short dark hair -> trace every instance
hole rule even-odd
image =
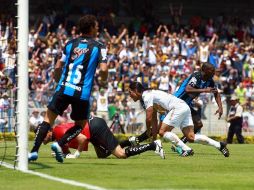
[[[136,90],[140,93],[141,93],[146,90],[143,85],[139,82],[131,82],[129,88],[132,90]]]
[[[206,62],[202,64],[201,68],[202,70],[211,69],[215,70],[215,66],[213,64]]]
[[[79,19],[79,23],[78,26],[79,32],[81,32],[83,34],[87,34],[91,31],[91,27],[95,27],[95,25],[97,21],[96,17],[93,15],[86,15],[84,16]]]

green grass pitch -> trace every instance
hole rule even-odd
[[[50,146],[42,146],[38,161],[29,164],[29,169],[38,172],[62,178],[69,179],[109,189],[136,190],[179,190],[183,189],[194,190],[200,189],[211,190],[254,190],[254,145],[240,145],[236,144],[228,146],[231,154],[229,158],[225,158],[219,151],[212,147],[194,144],[190,145],[194,149],[195,153],[193,157],[180,157],[170,151],[170,143],[163,143],[167,159],[163,160],[153,152],[147,152],[141,155],[127,159],[117,159],[112,156],[107,159],[97,159],[93,149],[90,145],[89,151],[81,154],[81,158],[74,160],[67,159],[63,164],[58,163],[50,156]],[[3,167],[0,167],[0,189],[7,190],[79,190],[84,188],[63,184],[59,182],[52,181],[28,174],[26,174]]]

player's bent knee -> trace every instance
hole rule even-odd
[[[127,158],[126,153],[125,155],[125,150],[123,149],[118,145],[114,150],[112,153],[112,154],[118,158],[123,159]]]
[[[189,142],[193,143],[195,138],[195,134],[190,134],[186,136],[188,141]]]

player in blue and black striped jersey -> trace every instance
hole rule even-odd
[[[220,120],[222,113],[223,115],[223,109],[220,95],[214,83],[213,78],[213,77],[215,73],[215,68],[212,64],[208,63],[203,63],[202,68],[201,66],[201,71],[195,72],[192,74],[186,79],[183,82],[180,86],[178,90],[174,93],[175,96],[185,101],[189,106],[191,110],[192,118],[194,125],[194,132],[195,134],[200,131],[200,130],[203,126],[203,124],[201,120],[201,115],[194,109],[192,104],[193,100],[194,99],[199,96],[200,93],[213,93],[217,104],[218,108],[215,114],[219,114],[218,120],[219,118]],[[226,143],[220,141],[220,145],[219,149],[225,157],[229,157],[229,152],[227,148],[226,147]],[[172,146],[171,149],[179,153],[183,152],[179,148],[179,147]],[[187,142],[187,138],[185,136],[180,139],[185,143]],[[213,146],[215,146],[215,143],[212,143],[212,141],[208,140],[208,143]]]
[[[107,64],[106,48],[103,44],[93,39],[96,37],[98,30],[98,23],[95,16],[89,15],[85,15],[79,21],[79,25],[80,37],[69,41],[64,48],[62,56],[56,63],[54,77],[58,84],[56,88],[55,93],[50,102],[43,123],[39,125],[36,134],[34,146],[28,158],[30,160],[36,160],[38,157],[38,151],[41,144],[47,133],[50,129],[58,115],[62,115],[65,109],[71,104],[72,109],[71,118],[75,121],[75,125],[66,132],[57,142],[52,144],[51,148],[56,154],[56,160],[63,163],[63,157],[61,147],[77,136],[85,125],[89,116],[89,100],[92,88],[95,72],[98,65],[100,65],[100,71],[101,85],[105,85],[106,83],[108,73]]]
[[[188,104],[191,109],[192,117],[194,124],[194,132],[197,133],[203,126],[201,119],[201,117],[199,113],[193,109],[193,104],[192,106],[193,99],[194,99],[199,96],[200,93],[213,93],[218,106],[218,110],[214,113],[219,115],[219,119],[220,119],[223,112],[223,111],[220,94],[219,94],[217,89],[213,80],[214,72],[215,74],[215,69],[213,65],[209,63],[204,63],[201,68],[201,71],[195,72],[192,74],[186,79],[183,82],[180,86],[178,90],[174,93],[175,96],[183,100]],[[186,138],[181,139],[185,142],[187,142]]]

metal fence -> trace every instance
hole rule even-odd
[[[213,114],[217,111],[217,105],[213,97],[208,97],[205,108],[204,112],[204,116],[202,120],[203,124],[202,133],[210,136],[217,135],[226,135],[228,130],[229,125],[226,121],[227,111],[227,105],[226,98],[222,96],[224,113],[220,120],[218,120],[218,116]],[[6,90],[6,92],[2,93],[0,111],[0,128],[1,132],[14,132],[15,116],[15,94],[14,90]],[[41,113],[45,111],[48,103],[54,92],[42,92],[31,91],[29,94],[29,118],[35,109]],[[142,111],[137,117],[136,121],[137,125],[133,124],[130,125],[130,121],[128,117],[128,112],[122,115],[123,123],[123,127],[127,133],[138,134],[145,130],[145,113],[139,105],[140,104],[132,102],[132,106],[134,106],[138,112]],[[254,136],[254,112],[244,112],[244,115],[249,117],[248,119],[250,131],[243,131],[243,135]],[[113,120],[108,120],[107,122],[110,127]],[[176,128],[174,131],[179,134],[182,132]],[[118,130],[120,134],[123,130]],[[67,121],[71,121],[70,119]]]
[[[0,104],[0,131],[3,132],[12,132],[14,131],[15,117],[15,89],[1,89]]]

